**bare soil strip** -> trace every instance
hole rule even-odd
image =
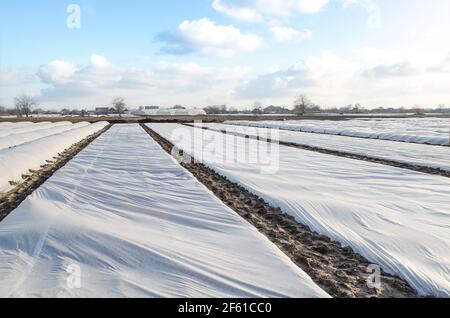
[[[418,172],[441,176],[445,177],[450,178],[450,172],[442,170],[438,168],[427,167],[384,159],[379,159],[362,155],[354,154],[335,150],[331,150],[323,148],[304,145],[295,143],[279,141],[275,140],[268,140],[264,138],[256,137],[234,132],[225,131],[217,129],[213,129],[208,127],[200,127],[205,130],[209,130],[226,134],[230,134],[235,136],[258,140],[269,142],[277,143],[281,145],[320,153],[342,157],[363,161],[376,163],[395,167],[405,169],[412,170]],[[189,127],[194,127],[189,124],[184,124]]]
[[[263,200],[208,168],[192,159],[190,163],[182,163],[181,165],[190,172],[228,206],[254,226],[264,235],[268,238],[296,264],[303,270],[323,289],[334,297],[345,298],[389,298],[393,297],[404,298],[414,298],[419,296],[403,279],[381,272],[381,289],[372,289],[368,287],[367,281],[369,277],[368,268],[372,264],[364,258],[356,253],[350,248],[346,248],[324,236],[315,233],[305,226],[297,222],[294,218],[271,206]],[[145,131],[170,155],[175,146],[146,126],[142,125]],[[182,155],[181,149],[176,152]]]
[[[0,222],[14,210],[32,193],[38,188],[58,170],[64,166],[81,151],[93,141],[110,128],[111,124],[103,129],[96,133],[91,135],[67,149],[63,152],[59,154],[59,156],[47,161],[48,163],[42,166],[39,171],[29,170],[29,174],[23,176],[24,180],[12,190],[5,194],[0,194]]]

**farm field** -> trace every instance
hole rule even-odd
[[[342,304],[345,316],[362,304],[359,314],[382,312],[384,303],[407,303],[407,308],[443,305],[450,300],[450,45],[450,0],[422,1],[352,0],[303,0],[87,1],[0,1],[0,299],[119,299],[143,299],[147,311],[208,317],[238,314],[286,316],[285,312],[299,314],[329,310],[336,316]]]
[[[284,130],[333,135],[340,135],[344,136],[386,140],[413,143],[439,145],[450,145],[450,120],[440,118],[422,118],[416,119],[412,118],[394,119],[385,118],[383,119],[357,119],[338,121],[311,121],[307,120],[301,121],[264,121],[260,122],[244,121],[226,121],[227,124],[239,125],[266,128],[276,128]]]
[[[304,272],[297,267],[267,239],[225,205],[187,172],[137,125],[115,125],[86,148],[31,195],[8,217],[0,224],[0,297],[249,297],[329,297]],[[65,285],[66,267],[78,263],[87,278],[80,289],[70,289]]]
[[[310,227],[316,231],[353,248],[357,252],[376,264],[380,264],[385,271],[398,275],[406,280],[422,295],[448,297],[450,293],[449,273],[450,269],[450,257],[448,250],[450,239],[448,228],[450,213],[449,179],[392,167],[280,146],[279,151],[279,169],[270,175],[264,174],[261,165],[238,160],[244,152],[248,156],[268,147],[264,142],[250,141],[242,138],[175,124],[147,124],[150,128],[217,172],[262,198],[270,204],[295,217],[297,221]]]
[[[362,279],[356,268],[345,270],[345,276],[332,276],[326,266],[357,266],[380,265],[388,282],[385,289],[397,286],[396,278],[408,284],[388,295],[450,297],[450,257],[448,253],[450,217],[450,178],[251,139],[219,132],[228,128],[237,133],[274,138],[270,130],[223,124],[203,124],[208,130],[180,124],[150,123],[142,127],[138,124],[78,123],[59,122],[31,124],[0,124],[0,133],[14,145],[0,150],[0,197],[23,191],[22,185],[28,173],[50,165],[67,149],[84,140],[96,136],[87,146],[49,175],[0,221],[0,297],[264,297],[326,297],[342,295],[372,295],[358,285],[345,285]],[[280,131],[279,140],[323,147],[447,169],[445,147],[286,131]],[[199,175],[176,161],[178,157],[166,149],[152,132],[197,159],[202,165],[243,189],[233,204],[211,189]],[[306,227],[302,244],[312,245],[307,263],[316,264],[302,268],[303,256],[290,252],[303,247],[290,239],[280,238],[292,226]],[[78,266],[86,278],[79,289],[67,286],[67,268]],[[233,208],[250,199],[243,191],[263,200],[263,205],[252,202],[238,211]],[[269,208],[276,209],[293,221],[274,221]],[[269,214],[264,225],[253,219],[258,213]],[[437,149],[427,158],[425,149]]]
[[[278,141],[319,148],[351,154],[361,155],[366,157],[392,161],[396,162],[437,169],[450,172],[450,147],[440,147],[431,145],[393,142],[391,141],[364,139],[344,136],[304,133],[296,131],[279,130],[264,128],[259,128],[250,126],[232,125],[213,123],[202,123],[202,127],[218,131],[224,131],[257,137],[274,139]]]

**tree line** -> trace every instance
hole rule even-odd
[[[15,108],[9,109],[5,107],[0,105],[0,115],[11,115],[20,117],[24,117],[28,118],[32,115],[40,112],[45,113],[45,111],[37,109],[38,104],[35,98],[29,95],[25,94],[21,94],[16,97],[14,101]],[[120,117],[125,113],[126,107],[125,99],[122,97],[117,97],[113,99],[111,105],[115,112]],[[53,114],[53,113],[64,115],[80,115],[82,116],[87,115],[87,111],[70,110],[65,108],[58,112],[47,112]]]
[[[251,109],[241,110],[237,110],[237,108],[227,107],[227,105],[209,106],[204,109],[206,113],[210,115],[233,114],[251,114],[256,115],[273,114],[277,114],[281,115],[286,114],[290,114],[299,116],[303,116],[309,114],[374,114],[378,113],[399,114],[408,114],[423,115],[427,113],[450,113],[450,108],[442,104],[435,108],[423,108],[419,106],[394,108],[395,107],[379,107],[372,109],[365,108],[359,103],[338,107],[324,108],[312,102],[310,98],[307,95],[301,94],[295,97],[293,104],[293,108],[289,108],[286,106],[277,106],[271,105],[265,108],[260,101],[255,101]]]
[[[309,97],[301,93],[295,98],[292,109],[285,106],[276,106],[272,105],[265,108],[260,101],[255,101],[251,109],[242,110],[224,105],[216,105],[204,107],[204,111],[209,115],[251,114],[255,115],[274,114],[290,114],[299,116],[303,116],[307,114],[321,114],[325,113],[338,114],[368,114],[379,113],[408,114],[423,115],[426,113],[450,113],[450,109],[442,104],[435,108],[422,108],[418,106],[395,108],[392,107],[388,108],[380,107],[373,109],[367,109],[359,104],[353,104],[341,107],[327,108],[323,108],[319,105],[313,103]],[[38,104],[35,98],[26,94],[20,94],[14,100],[15,109],[8,109],[0,105],[0,115],[14,115],[20,117],[28,117],[32,114],[40,113],[36,107]],[[115,97],[111,103],[112,108],[119,117],[123,115],[126,109],[126,103],[124,97]],[[80,111],[70,110],[66,108],[56,114],[67,115],[88,115],[86,111]],[[176,107],[183,108],[182,106],[177,105]]]

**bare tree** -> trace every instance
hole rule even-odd
[[[113,100],[112,104],[115,110],[119,115],[119,117],[122,117],[123,112],[124,113],[126,106],[124,98],[120,97],[118,97]]]
[[[310,99],[305,95],[301,94],[295,99],[294,104],[294,110],[296,114],[303,116],[306,112],[311,103]]]
[[[413,110],[414,114],[418,116],[420,116],[425,115],[425,111],[420,107],[422,106],[416,105],[415,105],[412,110]]]
[[[227,114],[228,112],[227,105],[221,105],[219,106],[215,105],[217,106],[208,106],[203,109],[208,115],[212,115]]]
[[[254,104],[252,112],[255,115],[259,115],[263,114],[263,106],[261,102],[257,101],[255,101]]]
[[[29,117],[33,107],[35,107],[37,104],[34,98],[30,96],[25,94],[21,94],[15,98],[15,103],[16,111],[17,109],[19,115]]]

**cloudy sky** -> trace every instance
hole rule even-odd
[[[369,108],[380,106],[425,106],[450,105],[450,1],[446,0],[179,0],[154,1],[132,0],[123,1],[93,0],[80,1],[38,0],[0,1],[0,105],[12,106],[14,97],[22,92],[35,95],[41,107],[48,109],[66,107],[89,108],[95,105],[108,105],[114,96],[124,96],[130,106],[183,104],[190,107],[223,104],[244,108],[255,103],[292,105],[295,95],[305,93],[316,103],[328,107],[359,103]]]

